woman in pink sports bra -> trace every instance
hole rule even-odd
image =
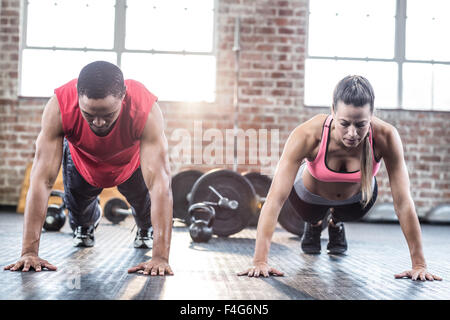
[[[320,236],[324,223],[328,223],[329,242],[327,246],[328,254],[340,254],[348,250],[343,222],[357,220],[366,214],[375,202],[377,195],[377,184],[375,176],[383,159],[387,170],[396,212],[410,251],[412,265],[411,269],[395,275],[395,278],[409,277],[413,280],[441,280],[441,278],[428,272],[423,252],[420,226],[410,192],[409,178],[404,159],[402,142],[396,129],[391,125],[374,116],[374,91],[368,80],[361,76],[347,76],[340,81],[334,89],[331,115],[319,114],[295,128],[289,136],[276,169],[272,184],[261,211],[257,229],[256,244],[252,267],[238,274],[253,277],[276,275],[280,276],[284,273],[268,265],[268,256],[272,236],[277,223],[280,211],[285,201],[289,201],[306,223],[305,231],[301,241],[302,250],[308,254],[318,254],[321,250]]]

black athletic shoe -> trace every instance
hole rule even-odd
[[[94,232],[97,227],[99,224],[102,217],[102,210],[100,204],[98,204],[98,209],[100,213],[98,218],[94,225],[87,227],[78,226],[73,232],[73,245],[76,247],[90,247],[94,246],[95,242]]]
[[[95,242],[94,231],[94,226],[85,227],[79,226],[78,226],[73,233],[73,245],[76,247],[90,247],[94,246]]]
[[[304,252],[308,254],[319,254],[321,251],[321,240],[320,240],[322,229],[322,225],[314,226],[307,222],[305,228],[301,243],[301,247]]]
[[[329,241],[327,247],[327,252],[330,254],[340,254],[344,253],[347,249],[347,243],[345,235],[345,231],[343,222],[339,222],[334,225],[333,227],[330,222],[328,225]]]
[[[151,249],[153,245],[153,230],[151,226],[149,229],[144,229],[138,228],[134,242],[134,247],[137,248],[146,248]]]

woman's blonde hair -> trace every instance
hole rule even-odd
[[[352,105],[356,107],[362,107],[369,103],[371,114],[374,112],[374,92],[372,86],[366,78],[356,75],[349,75],[339,81],[334,90],[332,108],[334,112],[339,100],[348,105]],[[363,141],[363,153],[361,159],[361,186],[362,198],[361,202],[364,208],[370,203],[373,193],[372,184],[373,156],[373,152],[369,138],[369,134],[368,132]]]

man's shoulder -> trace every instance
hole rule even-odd
[[[143,83],[137,80],[131,79],[126,79],[125,81],[124,79],[125,86],[126,86],[128,90],[128,88],[137,90],[142,89],[148,90]]]
[[[77,83],[78,79],[76,78],[65,83],[54,90],[55,94],[61,93],[62,94],[68,94],[72,93],[77,92]]]
[[[153,94],[150,90],[148,90],[144,84],[139,81],[131,79],[127,79],[125,80],[126,92],[127,96],[132,100],[129,101],[133,101],[138,103],[139,104],[141,103],[150,104],[150,109],[154,102],[158,100],[157,96]]]

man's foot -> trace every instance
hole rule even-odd
[[[340,254],[344,253],[347,249],[347,243],[345,235],[345,231],[343,222],[334,223],[333,220],[330,219],[328,227],[329,241],[327,247],[327,252],[330,254]]]
[[[73,235],[73,245],[76,247],[90,247],[94,246],[95,242],[94,231],[94,226],[85,227],[79,226],[74,230]]]
[[[309,224],[311,223],[306,223],[305,230],[302,239],[301,243],[301,247],[304,252],[308,254],[319,254],[321,251],[321,244],[320,240],[322,229],[322,223],[319,223],[315,225]]]
[[[73,232],[73,245],[76,247],[90,247],[94,246],[95,242],[94,232],[95,230],[98,226],[102,217],[102,209],[100,205],[101,204],[98,204],[99,216],[98,218],[92,226],[86,227],[78,226]]]
[[[153,245],[153,230],[151,226],[149,229],[144,229],[138,228],[134,242],[134,247],[137,248],[146,248],[151,249]]]

